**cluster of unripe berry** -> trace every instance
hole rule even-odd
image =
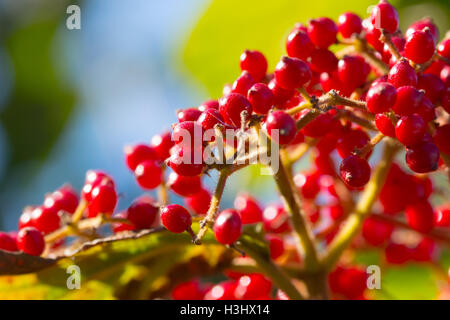
[[[21,250],[28,254],[41,255],[48,236],[68,223],[74,223],[83,218],[112,217],[114,232],[153,228],[160,224],[173,233],[189,232],[196,239],[191,227],[194,215],[206,216],[201,228],[212,226],[218,243],[231,246],[240,238],[244,225],[262,224],[272,260],[301,263],[301,256],[292,253],[291,237],[292,227],[287,209],[277,203],[264,207],[248,193],[238,193],[233,208],[218,212],[221,192],[213,194],[203,186],[202,178],[211,167],[206,163],[203,154],[206,146],[216,144],[228,129],[236,134],[231,140],[225,139],[225,144],[236,152],[239,145],[239,134],[253,128],[275,141],[293,163],[304,145],[312,149],[314,165],[310,171],[293,173],[293,182],[303,201],[304,210],[317,240],[328,244],[333,240],[341,224],[354,208],[354,199],[371,178],[371,168],[368,161],[375,146],[385,138],[404,146],[406,165],[415,173],[408,173],[394,162],[390,168],[378,197],[382,213],[366,218],[362,228],[363,244],[384,248],[387,263],[432,260],[435,244],[430,238],[425,237],[412,246],[391,241],[396,226],[385,218],[405,213],[407,226],[423,234],[429,234],[435,227],[448,229],[450,225],[450,208],[448,203],[434,210],[429,201],[433,188],[432,179],[425,174],[450,166],[450,37],[439,42],[439,32],[432,20],[427,18],[413,23],[404,34],[400,31],[397,11],[386,0],[382,0],[373,8],[370,18],[363,20],[355,14],[348,12],[341,15],[337,23],[326,17],[310,20],[307,25],[297,24],[286,39],[286,53],[277,64],[273,73],[268,73],[268,62],[260,51],[245,50],[240,57],[241,75],[230,85],[225,85],[221,99],[207,101],[198,107],[181,110],[177,113],[178,121],[170,131],[154,136],[149,144],[143,143],[125,147],[125,161],[142,190],[152,190],[158,187],[165,192],[159,202],[148,196],[139,197],[124,211],[113,215],[119,198],[113,179],[102,171],[88,171],[80,202],[77,193],[66,185],[46,197],[43,205],[26,209],[19,219],[19,234],[0,233],[0,249],[12,251]],[[181,284],[172,290],[174,299],[267,299],[271,297],[273,283],[260,274],[242,274],[227,272],[228,280],[214,286],[201,285],[197,279]],[[339,296],[351,299],[363,298],[366,278],[365,272],[357,267],[340,266],[329,275],[329,288]],[[166,188],[184,198],[185,206],[167,203]],[[329,47],[336,44],[345,45],[343,51],[332,52]],[[203,134],[212,129],[217,135],[205,139]],[[279,290],[276,298],[285,299],[286,295]],[[335,168],[335,158],[341,158],[339,167]]]

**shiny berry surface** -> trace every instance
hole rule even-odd
[[[218,216],[214,225],[214,233],[217,241],[223,244],[232,244],[241,236],[242,232],[242,222],[239,214],[236,210],[228,209],[221,212]]]
[[[175,204],[171,204],[161,208],[160,214],[161,222],[165,228],[171,232],[176,233],[181,233],[185,231],[190,227],[192,223],[192,219],[188,211],[183,207],[179,205]]]

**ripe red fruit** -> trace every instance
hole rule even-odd
[[[339,266],[336,270],[332,271],[329,275],[329,283],[331,291],[338,294],[342,295],[348,299],[362,299],[367,286],[366,282],[367,278],[367,274],[365,270],[361,268],[355,267],[344,268]]]
[[[204,300],[236,300],[236,298],[234,294],[237,283],[237,282],[233,280],[231,281],[225,281],[218,284],[214,286],[208,291],[206,293],[204,297]]]
[[[134,225],[136,229],[146,229],[150,228],[155,220],[157,214],[159,210],[159,208],[151,203],[147,201],[141,201],[137,200],[127,209],[127,213],[126,215],[128,220]]]
[[[235,209],[237,210],[241,218],[242,224],[251,224],[263,221],[262,220],[262,210],[256,199],[247,194],[238,194],[235,199],[234,204]]]
[[[326,49],[319,49],[314,50],[311,54],[311,59],[310,61],[311,65],[311,69],[315,72],[321,73],[322,72],[328,72],[328,73],[332,72],[336,69],[338,64],[338,60],[334,53]]]
[[[395,32],[398,28],[399,24],[399,18],[397,10],[386,0],[381,0],[377,5],[373,7],[371,14],[371,22],[376,28],[380,29],[384,29],[391,33]]]
[[[265,57],[261,52],[257,51],[245,50],[240,57],[240,66],[242,71],[248,71],[255,81],[259,82],[263,79],[266,73],[268,65],[267,66],[267,61]]]
[[[255,82],[255,81],[248,71],[244,70],[238,78],[234,81],[231,92],[235,93],[239,93],[245,96],[247,96],[248,91]]]
[[[364,159],[354,155],[346,157],[341,163],[340,168],[340,175],[345,184],[351,188],[361,188],[369,181],[371,170],[368,162]]]
[[[440,56],[450,59],[450,38],[448,38],[444,40],[438,45],[437,50]]]
[[[390,137],[395,138],[395,127],[391,120],[387,115],[381,114],[376,114],[375,117],[375,124],[378,130],[383,134]]]
[[[214,129],[215,124],[220,124],[225,125],[224,120],[222,116],[218,110],[214,109],[209,109],[205,111],[204,111],[201,115],[197,121],[202,127],[205,132],[208,130]],[[206,133],[205,135],[204,139],[205,137],[206,139]]]
[[[386,243],[389,239],[391,235],[394,228],[391,224],[387,223],[376,218],[368,217],[364,222],[362,229],[362,234],[366,242],[374,246],[380,246]]]
[[[433,56],[435,48],[435,44],[433,36],[429,29],[425,29],[424,31],[420,30],[415,31],[410,34],[406,39],[404,53],[406,57],[414,62],[419,64],[427,62]]]
[[[365,37],[368,43],[372,45],[378,52],[382,52],[383,50],[384,44],[383,42],[379,40],[381,35],[381,31],[371,23],[367,20],[363,20],[363,27],[365,31],[366,35]]]
[[[288,56],[297,58],[305,61],[309,58],[311,54],[314,49],[314,45],[313,44],[306,32],[296,29],[294,29],[289,35],[286,44],[286,51]]]
[[[440,156],[439,154],[439,150],[433,142],[424,141],[415,145],[407,150],[405,158],[408,166],[412,171],[419,173],[424,173],[431,172],[437,170]]]
[[[219,104],[217,100],[208,100],[199,106],[198,109],[199,110],[203,112],[209,109],[214,109],[218,110],[219,108]]]
[[[64,185],[59,189],[51,194],[45,197],[44,204],[45,207],[52,208],[57,211],[61,210],[68,213],[72,214],[76,209],[78,205],[79,201],[78,196],[76,192],[72,187],[68,185]]]
[[[425,122],[420,116],[416,114],[411,114],[413,115],[404,116],[398,121],[396,125],[395,132],[397,138],[400,142],[406,146],[412,146],[420,142],[423,138],[426,132],[427,127]]]
[[[241,125],[241,112],[246,111],[250,117],[252,111],[252,107],[250,103],[245,96],[237,93],[230,93],[219,100],[219,109],[220,113],[224,119],[225,122],[230,125],[239,128]]]
[[[294,97],[297,92],[296,90],[287,90],[281,87],[275,80],[276,79],[272,79],[269,83],[268,87],[272,92],[274,96],[274,105],[279,106],[281,106]]]
[[[91,195],[92,199],[88,207],[88,217],[91,218],[96,216],[99,214],[111,215],[112,214],[117,203],[117,194],[114,186],[108,183],[103,183],[93,188]]]
[[[323,17],[315,19],[309,21],[307,32],[309,37],[314,44],[315,45],[320,48],[328,48],[332,44],[336,42],[336,37],[338,29],[334,21],[326,17]]]
[[[255,83],[250,89],[247,94],[247,98],[251,105],[254,112],[258,114],[267,114],[274,104],[274,96],[270,88],[266,84],[262,83]]]
[[[341,34],[343,38],[349,38],[354,34],[359,34],[362,30],[362,22],[361,18],[357,15],[351,12],[348,12],[341,14],[338,19],[338,30]]]
[[[111,177],[106,174],[105,172],[98,170],[88,170],[86,174],[85,185],[83,186],[82,193],[82,197],[88,202],[92,201],[92,192],[95,187],[101,184],[110,184],[114,187],[114,182]]]
[[[445,85],[441,79],[437,76],[433,74],[423,74],[419,76],[418,81],[417,88],[425,91],[425,96],[433,102],[438,101],[443,95],[445,91]]]
[[[435,133],[433,137],[434,142],[441,152],[450,155],[450,124],[445,124],[447,125],[440,126],[437,128]]]
[[[122,232],[125,231],[130,231],[135,230],[135,226],[130,223],[127,223],[123,222],[121,223],[115,223],[111,226],[113,226],[113,232],[116,233]],[[113,218],[124,219],[128,219],[127,215],[127,211],[123,211],[125,212],[120,212],[116,214],[114,214]]]
[[[140,187],[150,190],[156,188],[161,184],[162,178],[162,171],[161,166],[157,162],[152,160],[148,160],[141,163],[137,166],[134,173],[137,181]]]
[[[450,114],[450,87],[448,87],[443,96],[441,100],[441,104],[444,110],[449,114]]]
[[[202,189],[202,185],[200,176],[195,176],[191,177],[187,176],[181,176],[174,172],[169,175],[167,182],[168,187],[169,186],[171,190],[181,196],[186,197],[194,195]]]
[[[295,120],[288,114],[282,111],[272,111],[268,116],[264,124],[267,133],[270,138],[282,145],[288,144],[293,141],[296,135],[297,129]]]
[[[13,252],[18,250],[14,237],[9,234],[4,232],[0,232],[0,249],[2,250],[9,251]]]
[[[339,79],[344,86],[348,88],[350,92],[356,88],[364,84],[370,71],[370,68],[363,58],[356,56],[344,56],[338,63],[338,75]]]
[[[250,299],[257,299],[261,297],[267,296],[270,294],[272,287],[272,282],[260,274],[251,274],[249,275],[245,275],[239,278],[235,291],[235,295],[237,299],[249,300]]]
[[[312,75],[310,70],[307,64],[301,60],[297,58],[292,58],[284,56],[277,65],[274,72],[276,83],[286,90],[291,90],[300,88],[304,85],[311,80]]]
[[[200,175],[202,172],[204,167],[203,158],[203,153],[202,149],[197,149],[183,148],[177,147],[174,151],[170,158],[169,157],[168,166],[174,171],[178,174],[184,176],[193,176]]]
[[[177,144],[185,148],[192,148],[201,147],[203,144],[203,129],[201,125],[195,121],[185,121],[174,125],[172,135],[172,140]]]
[[[193,195],[185,198],[185,202],[187,207],[188,207],[192,210],[197,214],[203,215],[206,214],[209,208],[211,201],[211,194],[208,190],[204,189],[201,189],[200,191]]]
[[[302,131],[304,135],[309,137],[316,138],[324,136],[331,130],[334,119],[332,114],[328,112],[326,113],[322,113],[312,121],[307,124],[302,130]],[[307,112],[311,112],[307,109],[305,113],[302,116],[306,115]]]
[[[156,151],[151,147],[147,145],[143,144],[138,144],[133,146],[126,146],[124,150],[125,152],[125,159],[127,166],[130,170],[134,171],[138,165],[144,161],[151,160],[156,160],[158,157]]]
[[[44,250],[45,246],[45,242],[42,233],[33,227],[27,227],[22,229],[18,232],[17,239],[17,245],[18,249],[30,255],[36,256],[40,256]]]
[[[242,232],[242,224],[241,219],[237,211],[232,209],[228,209],[221,212],[218,216],[214,225],[214,231],[217,241],[223,244],[232,244],[241,236]]]
[[[424,96],[417,111],[417,114],[423,118],[426,123],[430,122],[436,118],[436,115],[435,108],[432,102],[425,96]]]
[[[439,227],[450,227],[450,207],[447,203],[447,205],[443,205],[437,208],[436,207],[435,216],[435,225]]]
[[[411,86],[404,86],[397,89],[397,98],[395,103],[392,108],[395,113],[402,116],[405,115],[410,115],[417,112],[420,106],[423,97],[423,93]]]
[[[350,130],[342,135],[337,141],[336,148],[340,156],[344,158],[350,155],[355,151],[364,147],[370,140],[369,135],[364,131],[360,129],[356,129],[354,130]]]
[[[434,225],[434,214],[433,209],[429,202],[425,200],[423,200],[407,206],[405,212],[408,224],[412,228],[418,231],[422,232],[427,233],[431,231]]]
[[[275,260],[276,259],[281,256],[282,256],[285,251],[283,238],[277,235],[266,235],[266,239],[268,240],[269,244],[269,248],[271,259]]]
[[[373,113],[380,113],[387,112],[394,106],[397,96],[397,92],[394,86],[386,82],[382,82],[375,85],[372,85],[368,92],[366,96],[367,109]]]
[[[196,108],[188,108],[178,112],[177,115],[178,120],[180,123],[186,121],[196,121],[202,112]]]
[[[171,204],[161,208],[160,218],[161,216],[161,222],[166,229],[174,233],[181,233],[187,230],[192,225],[192,220],[191,216],[187,210],[183,207],[179,205],[175,204]]]
[[[171,134],[169,131],[167,131],[160,134],[153,136],[151,141],[151,145],[155,151],[158,157],[158,160],[163,161],[167,159],[170,155],[170,149],[174,146],[174,142],[172,141]]]
[[[412,250],[410,249],[405,245],[403,244],[391,243],[386,247],[385,251],[385,255],[387,263],[396,264],[402,264],[406,262],[412,258]]]
[[[33,226],[34,221],[33,221],[32,217],[32,213],[35,208],[36,207],[29,206],[25,208],[24,208],[23,212],[19,218],[18,225],[19,230],[26,227]]]
[[[402,59],[395,64],[390,70],[388,76],[388,82],[392,84],[394,87],[399,88],[403,86],[413,86],[413,87],[417,86],[418,80],[417,74],[414,69],[409,63],[406,59]]]
[[[303,197],[307,199],[314,199],[319,192],[320,190],[320,185],[319,183],[320,175],[314,172],[315,173],[298,173],[294,176],[293,181],[294,179],[294,184],[299,188]]]
[[[434,41],[436,44],[439,40],[439,31],[437,27],[434,23],[431,18],[426,17],[413,23],[408,28],[405,33],[405,37],[409,37],[412,33],[419,30],[423,31],[426,27],[427,28],[429,29],[433,37]]]
[[[263,225],[266,232],[281,233],[285,232],[290,231],[289,219],[287,214],[283,207],[275,205],[269,205],[263,212]]]
[[[54,231],[60,227],[61,220],[57,210],[55,208],[51,208],[43,206],[41,206],[34,209],[31,215],[33,222],[33,226],[44,234],[47,234]]]
[[[174,287],[172,291],[172,298],[175,300],[203,300],[203,298],[207,290],[201,286],[201,285],[198,280],[192,280],[185,282],[181,283]]]

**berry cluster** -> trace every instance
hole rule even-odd
[[[369,246],[381,248],[385,263],[400,264],[410,261],[434,261],[438,252],[437,239],[449,242],[450,214],[449,202],[434,208],[430,200],[435,189],[432,172],[441,174],[450,167],[450,38],[440,39],[439,30],[430,18],[414,22],[403,34],[399,29],[399,19],[396,9],[385,0],[380,0],[365,21],[351,11],[340,15],[337,22],[325,17],[310,20],[307,25],[297,23],[286,39],[286,56],[281,57],[273,72],[269,72],[266,57],[259,51],[245,50],[240,57],[240,75],[223,89],[223,96],[177,112],[177,121],[172,130],[153,137],[150,142],[125,147],[125,164],[134,174],[138,185],[145,190],[160,189],[158,201],[146,195],[137,199],[124,211],[115,213],[118,197],[114,181],[108,174],[97,170],[88,171],[80,202],[77,193],[67,185],[45,197],[43,206],[26,208],[20,219],[18,233],[0,233],[0,249],[41,255],[47,243],[47,250],[53,250],[68,235],[57,231],[69,224],[74,228],[81,219],[111,223],[115,234],[160,226],[174,233],[188,232],[197,245],[211,228],[217,242],[244,254],[243,264],[264,259],[251,250],[247,252],[243,235],[261,234],[268,253],[266,264],[282,266],[289,264],[310,270],[333,270],[328,276],[328,285],[335,298],[365,299],[366,273],[360,266],[342,264],[333,269],[349,243],[354,250]],[[278,299],[299,298],[300,294],[293,285],[285,287],[273,270],[265,275],[258,273],[242,273],[226,269],[228,279],[218,284],[208,284],[196,279],[176,285],[171,292],[174,299]],[[259,146],[265,141],[266,152],[273,156],[277,152],[280,168],[272,172],[284,205],[276,203],[265,206],[243,190],[235,197],[234,208],[219,210],[227,176],[252,163],[237,161],[242,154],[252,155],[251,143],[242,139],[246,135]],[[215,169],[220,173],[216,188],[212,193],[203,184],[202,179]],[[295,163],[308,151],[311,156],[311,169],[298,171]],[[169,190],[184,199],[185,206],[169,202]],[[401,232],[411,232],[419,236],[402,242]],[[394,157],[403,150],[406,167]],[[373,151],[378,144],[384,144],[384,153]],[[209,162],[221,156],[232,162]],[[307,284],[310,297],[316,294]],[[198,232],[192,227],[200,220]],[[337,44],[345,47],[339,51],[334,49]]]

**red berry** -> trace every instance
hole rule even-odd
[[[152,137],[151,144],[157,154],[158,158],[158,160],[163,161],[167,159],[170,155],[170,149],[173,147],[174,143],[171,138],[171,133],[168,131],[161,133]]]
[[[269,295],[272,288],[272,282],[260,274],[251,274],[249,275],[245,275],[239,278],[237,286],[235,290],[235,296],[239,299],[247,300],[252,299],[257,299]]]
[[[268,116],[264,124],[266,131],[270,138],[282,145],[288,144],[293,141],[296,135],[297,129],[295,120],[291,116],[286,113],[282,111],[272,111]]]
[[[203,158],[203,153],[202,149],[197,149],[181,148],[177,147],[174,151],[170,158],[169,157],[168,166],[174,171],[178,174],[184,176],[193,176],[200,175],[202,172],[204,167]]]
[[[410,25],[410,27],[406,30],[405,35],[405,37],[409,37],[412,33],[419,30],[422,31],[427,27],[430,31],[436,44],[439,40],[439,31],[437,27],[431,19],[427,17],[427,18],[422,19],[417,21]]]
[[[251,105],[254,112],[258,114],[267,114],[274,104],[274,96],[270,88],[266,84],[262,83],[257,83],[252,86],[248,92],[247,98]]]
[[[23,210],[23,212],[20,217],[18,222],[18,226],[19,230],[26,227],[30,227],[33,226],[34,222],[32,218],[32,212],[34,211],[35,207],[29,206]]]
[[[292,98],[294,97],[297,92],[296,90],[287,90],[281,87],[275,80],[276,79],[272,79],[269,84],[268,86],[271,90],[273,94],[274,98],[274,103],[276,106],[280,106],[284,104]]]
[[[113,232],[116,233],[122,232],[125,231],[130,231],[135,230],[135,226],[130,223],[127,223],[124,222],[120,223],[114,223],[113,226]],[[127,211],[123,212],[121,212],[113,215],[114,218],[123,219],[128,219],[127,215]]]
[[[17,236],[17,245],[18,249],[30,255],[36,256],[40,256],[44,250],[45,246],[45,242],[42,233],[33,227],[27,227],[20,230]]]
[[[305,61],[309,58],[311,54],[314,49],[314,45],[306,33],[306,32],[296,29],[294,29],[289,35],[286,44],[286,51],[288,56],[297,58]]]
[[[417,88],[425,91],[425,96],[433,102],[438,101],[443,95],[445,91],[445,85],[441,79],[437,76],[432,74],[423,74],[419,75]]]
[[[423,238],[419,243],[412,251],[412,258],[416,261],[423,262],[427,262],[432,260],[433,259],[436,247],[436,243],[432,240],[428,238]]]
[[[338,294],[342,295],[348,299],[361,299],[367,286],[366,279],[367,281],[367,275],[366,271],[361,268],[354,267],[344,268],[339,266],[336,270],[332,271],[329,275],[329,283],[331,291]]]
[[[214,286],[208,291],[206,293],[204,297],[204,300],[236,300],[236,298],[234,294],[235,293],[235,289],[237,285],[236,281],[232,280],[234,281],[225,281],[218,284]]]
[[[242,232],[242,224],[241,219],[237,211],[232,209],[228,209],[221,212],[218,216],[214,225],[214,231],[217,241],[223,244],[232,244],[241,236]]]
[[[440,56],[450,59],[450,38],[448,38],[444,40],[438,45],[437,50]]]
[[[141,163],[137,166],[134,173],[137,181],[140,187],[150,190],[156,188],[161,184],[162,178],[162,171],[161,166],[157,162],[152,160],[148,160]]]
[[[198,280],[192,280],[185,282],[181,283],[174,287],[172,291],[172,298],[175,300],[203,300],[204,294],[205,296],[206,291],[201,285]]]
[[[386,247],[385,252],[385,256],[388,263],[395,264],[402,264],[406,262],[412,258],[412,251],[406,246],[402,244],[391,243]]]
[[[441,104],[443,109],[449,114],[450,114],[450,87],[448,87],[445,92],[441,100]]]
[[[337,151],[342,158],[344,158],[350,155],[355,151],[364,147],[370,140],[370,138],[366,132],[360,129],[354,129],[356,130],[351,130],[342,135],[342,137],[338,139],[336,146]]]
[[[316,138],[321,137],[325,135],[331,130],[333,122],[334,122],[333,116],[331,113],[327,112],[328,113],[322,113],[312,121],[307,124],[302,130],[302,131],[304,135],[309,137]],[[310,112],[308,109],[303,116],[308,112]]]
[[[447,205],[443,205],[437,208],[436,207],[435,216],[435,225],[439,227],[450,227],[450,207],[447,203]]]
[[[303,197],[307,199],[314,199],[319,192],[320,190],[320,185],[319,183],[320,175],[316,173],[312,173],[306,174],[302,173],[298,173],[294,176],[293,181],[294,179],[294,184],[299,188]]]
[[[281,233],[285,232],[290,231],[289,218],[286,212],[283,207],[275,205],[267,206],[263,213],[263,218],[264,228],[266,232]]]
[[[406,212],[405,210],[407,221],[410,227],[421,232],[427,233],[431,231],[434,225],[434,214],[433,209],[429,202],[425,200],[406,206]]]
[[[241,127],[241,113],[245,110],[248,114],[249,117],[252,112],[252,107],[246,97],[240,94],[236,93],[230,93],[219,100],[219,110],[226,123],[232,126],[237,127]]]
[[[346,56],[338,61],[338,77],[342,84],[349,88],[350,92],[360,86],[364,84],[370,71],[370,69],[364,59],[358,56]]]
[[[285,251],[283,238],[279,236],[275,235],[267,235],[266,238],[268,240],[269,244],[269,248],[271,259],[275,260],[276,259],[281,256],[282,256]]]
[[[410,34],[406,39],[404,53],[406,57],[414,62],[419,64],[427,62],[433,56],[435,48],[435,44],[433,36],[429,29],[423,30],[425,31],[419,30],[415,31]]]
[[[85,185],[83,186],[82,193],[82,197],[88,202],[92,201],[92,191],[97,185],[104,184],[110,184],[114,187],[114,183],[111,177],[106,174],[106,173],[99,170],[88,170],[86,174]]]
[[[134,225],[136,229],[147,229],[151,227],[154,222],[159,209],[158,207],[149,202],[136,200],[127,210],[127,219]]]
[[[395,138],[395,127],[391,119],[387,116],[383,114],[376,114],[375,119],[375,124],[378,130],[383,134],[390,137]]]
[[[437,128],[435,133],[433,137],[434,142],[439,149],[439,151],[444,153],[450,155],[450,124],[446,124]]]
[[[419,108],[417,110],[417,114],[423,118],[426,123],[430,122],[436,118],[436,115],[435,108],[432,102],[425,96],[424,96],[421,101]]]
[[[367,94],[366,98],[367,108],[370,112],[375,113],[379,113],[388,112],[394,105],[397,97],[397,93],[395,87],[390,84],[386,82],[382,82],[375,85],[372,85]]]
[[[208,190],[204,189],[201,189],[200,191],[193,195],[185,198],[185,202],[187,206],[197,214],[204,215],[208,212],[210,206],[211,200],[211,194]]]
[[[45,198],[44,202],[44,206],[49,208],[53,208],[57,211],[61,210],[70,214],[74,213],[78,205],[79,201],[78,196],[74,189],[70,185],[65,185]]]
[[[439,154],[439,150],[433,142],[424,141],[415,145],[407,150],[405,158],[408,166],[412,171],[419,173],[424,173],[431,172],[437,170],[440,156]]]
[[[188,197],[193,195],[197,193],[202,189],[202,185],[200,176],[195,176],[191,177],[187,176],[181,176],[174,172],[169,175],[167,182],[168,187],[169,186],[171,190],[179,195],[184,197]]]
[[[175,204],[171,204],[164,207],[162,207],[160,215],[161,219],[161,222],[166,229],[174,233],[181,233],[187,230],[192,225],[192,220],[191,216],[187,210],[183,207],[179,205]]]
[[[338,60],[334,54],[334,53],[326,49],[319,49],[314,50],[311,54],[311,59],[310,61],[311,65],[311,69],[315,72],[321,73],[322,72],[328,72],[328,73],[332,72],[336,69],[338,64]]]
[[[383,245],[387,241],[388,241],[391,235],[394,228],[391,224],[387,223],[376,218],[369,217],[365,220],[363,226],[362,230],[362,234],[366,242],[374,246],[379,246]]]
[[[397,89],[397,98],[395,103],[392,108],[395,113],[402,116],[406,115],[410,115],[417,112],[420,106],[423,97],[423,93],[411,86],[404,86]]]
[[[203,112],[209,109],[214,109],[218,110],[219,108],[219,104],[217,100],[208,100],[198,107],[199,110]]]
[[[420,142],[423,138],[426,132],[427,127],[425,122],[420,116],[416,114],[411,114],[413,115],[404,116],[398,121],[396,125],[395,132],[397,138],[400,142],[406,146],[412,146]]]
[[[117,203],[117,194],[114,186],[108,183],[103,183],[93,188],[91,195],[92,199],[88,207],[88,217],[91,218],[97,216],[98,214],[102,214],[111,215],[113,212]]]
[[[262,210],[256,199],[247,194],[240,194],[235,197],[234,206],[240,215],[242,224],[251,224],[263,221],[262,220]]]
[[[199,117],[202,112],[196,108],[188,108],[178,112],[177,115],[178,120],[180,123],[186,121],[196,121]]]
[[[340,166],[340,175],[342,179],[346,184],[348,186],[352,188],[361,188],[369,181],[371,170],[368,162],[364,159],[354,155],[352,155],[345,158],[342,162]]]
[[[201,147],[203,144],[203,130],[202,126],[198,123],[194,121],[184,121],[173,126],[172,139],[176,144],[180,145],[184,148],[192,148]]]
[[[301,60],[297,58],[292,58],[284,56],[277,65],[274,72],[276,83],[286,90],[291,90],[300,88],[304,85],[311,80],[312,75],[310,70],[307,64]]]
[[[367,20],[363,20],[363,27],[365,31],[366,35],[366,39],[368,43],[372,45],[377,51],[382,52],[384,47],[384,43],[383,42],[379,40],[381,35],[381,31],[371,23]]]
[[[258,51],[245,50],[240,57],[240,66],[242,71],[248,71],[255,81],[259,82],[263,79],[266,73],[268,65],[266,59],[262,53]]]
[[[338,19],[338,30],[344,38],[349,38],[353,35],[355,34],[359,34],[362,30],[362,22],[361,18],[357,15],[351,12],[348,12],[341,14]]]
[[[202,127],[205,132],[205,139],[206,137],[206,131],[211,130],[213,130],[216,124],[220,124],[224,125],[224,120],[222,116],[218,110],[214,109],[207,109],[209,110],[204,111],[197,121]]]
[[[44,234],[50,233],[56,230],[60,227],[61,221],[60,217],[56,208],[52,208],[41,206],[34,209],[31,215],[33,222],[33,226]]]
[[[377,28],[381,29],[385,29],[389,32],[393,33],[393,32],[397,31],[399,24],[399,18],[397,10],[386,0],[381,0],[377,5],[373,7],[371,14],[371,23]]]
[[[232,86],[232,90],[231,92],[235,93],[239,93],[245,96],[247,96],[248,91],[252,86],[255,82],[255,81],[248,71],[242,71],[241,75],[235,80]]]
[[[138,144],[133,146],[126,146],[124,150],[125,152],[125,160],[127,165],[130,170],[134,171],[138,165],[144,161],[151,160],[156,160],[158,157],[156,151],[151,147],[147,145],[143,144]]]
[[[332,44],[336,42],[336,37],[338,29],[334,21],[326,17],[323,17],[311,20],[310,19],[308,26],[308,35],[311,40],[317,47],[322,48],[328,48]]]
[[[406,59],[402,59],[396,63],[390,70],[388,76],[388,80],[394,87],[399,88],[403,86],[411,86],[415,87],[418,83],[418,79],[417,74],[414,69],[409,63]]]
[[[4,232],[0,232],[0,249],[2,250],[9,251],[13,252],[18,250],[17,246],[16,241],[13,236],[12,236],[9,234]]]

